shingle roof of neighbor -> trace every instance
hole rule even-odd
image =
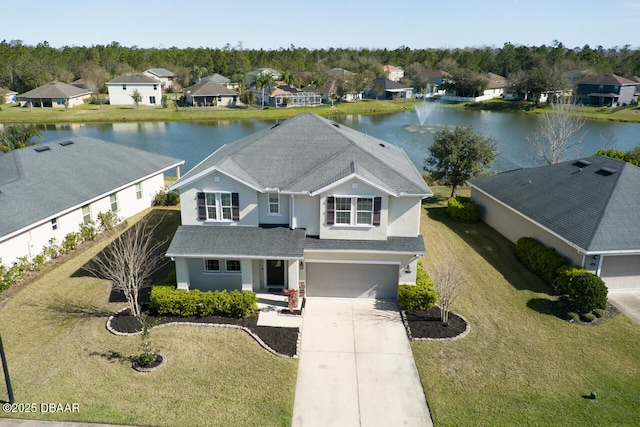
[[[184,93],[193,96],[206,96],[229,95],[238,95],[238,93],[226,87],[221,84],[213,82],[214,81],[203,81],[194,85],[184,88]]]
[[[579,160],[575,160],[547,166],[514,170],[470,181],[471,186],[487,194],[551,231],[566,241],[587,252],[595,252],[640,250],[640,168],[625,162],[602,156],[595,156]]]
[[[171,77],[175,76],[173,72],[164,68],[151,68],[147,70],[146,71],[159,77]]]
[[[222,147],[185,174],[173,187],[179,188],[185,183],[215,169],[239,179],[260,190],[275,189],[286,192],[312,193],[353,174],[357,175],[398,196],[405,194],[428,196],[432,194],[414,165],[402,149],[392,144],[330,121],[311,113],[303,113],[281,123],[260,131]]]
[[[72,98],[92,93],[86,89],[79,88],[59,81],[54,81],[17,96],[20,98]]]
[[[131,73],[129,74],[125,74],[117,77],[107,82],[107,84],[121,84],[125,83],[138,84],[160,84],[160,80],[151,77],[145,74],[141,73]]]
[[[184,163],[182,160],[88,137],[72,137],[39,144],[15,150],[0,155],[0,240],[9,235],[37,223],[51,219],[61,213],[76,207],[154,174],[159,173]]]

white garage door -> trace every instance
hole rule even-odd
[[[601,277],[607,286],[609,290],[640,289],[640,256],[636,255],[627,255],[625,256],[605,256],[602,260]]]
[[[307,263],[306,282],[306,295],[313,297],[335,297],[360,298],[397,299],[398,271],[398,266],[394,265],[349,264],[345,263]]]

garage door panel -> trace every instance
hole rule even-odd
[[[306,292],[308,296],[327,297],[364,298],[397,299],[398,265],[351,264],[347,263],[307,263]]]
[[[607,287],[611,290],[640,289],[640,256],[636,255],[628,255],[624,256],[605,256],[602,261],[602,266],[600,274]]]

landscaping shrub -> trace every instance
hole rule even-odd
[[[398,303],[401,309],[406,311],[419,310],[426,310],[433,307],[437,302],[437,296],[432,282],[430,278],[419,261],[416,273],[416,285],[412,285],[402,284],[398,286]]]
[[[153,201],[154,206],[174,206],[178,204],[180,200],[179,197],[179,192],[175,190],[168,192],[164,190],[160,190],[155,194],[154,199],[154,203]]]
[[[569,264],[569,262],[567,258],[557,253],[555,249],[545,246],[534,238],[528,237],[523,237],[517,240],[516,248],[518,256],[523,262],[526,265],[540,277],[551,284],[557,276],[557,272],[559,268]]]
[[[464,221],[479,221],[481,217],[481,206],[475,203],[470,201],[466,198],[456,197],[448,198],[447,207],[447,211],[452,218]]]
[[[85,223],[80,223],[80,230],[79,235],[82,241],[90,241],[94,240],[98,233],[94,222],[92,221]]]
[[[560,267],[557,271],[557,289],[559,293],[565,294],[569,294],[569,284],[572,278],[587,271],[583,268],[579,266],[575,265],[567,265]]]
[[[597,318],[602,318],[604,315],[605,311],[602,309],[595,309],[594,308],[593,313]]]
[[[232,317],[244,317],[257,310],[257,296],[254,292],[226,291],[209,291],[191,290],[191,291],[175,289],[171,286],[156,286],[152,287],[150,295],[150,311],[157,315],[167,315],[184,317],[195,316],[200,317],[214,315]]]
[[[602,309],[606,308],[607,302],[607,294],[608,290],[601,278],[591,273],[585,271],[572,277],[569,283],[569,287],[568,292],[569,296],[579,312],[584,313],[588,313],[595,309]]]
[[[595,320],[596,318],[596,316],[592,313],[587,313],[582,316],[582,320],[585,322],[591,322]]]
[[[101,212],[97,214],[98,222],[98,227],[100,231],[109,231],[114,229],[118,224],[121,220],[117,215],[117,213],[111,210],[106,211],[108,212]]]
[[[574,321],[579,319],[579,315],[577,313],[573,312],[568,312],[567,315],[568,320],[573,321]]]

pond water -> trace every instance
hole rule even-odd
[[[360,115],[333,117],[332,120],[370,135],[401,146],[421,171],[436,131],[447,126],[473,126],[475,132],[497,140],[498,154],[493,169],[497,172],[539,164],[528,144],[526,136],[536,131],[537,117],[530,114],[499,113],[484,111],[470,111],[435,106],[427,117],[424,128],[417,132],[418,118],[414,111],[383,115]],[[273,124],[273,121],[250,120],[193,122],[155,122],[99,124],[40,125],[44,141],[73,136],[88,136],[184,159],[183,174],[218,148]],[[579,150],[568,154],[568,159],[591,155],[607,144],[612,148],[628,150],[640,144],[640,124],[591,121],[584,128],[584,142]]]

